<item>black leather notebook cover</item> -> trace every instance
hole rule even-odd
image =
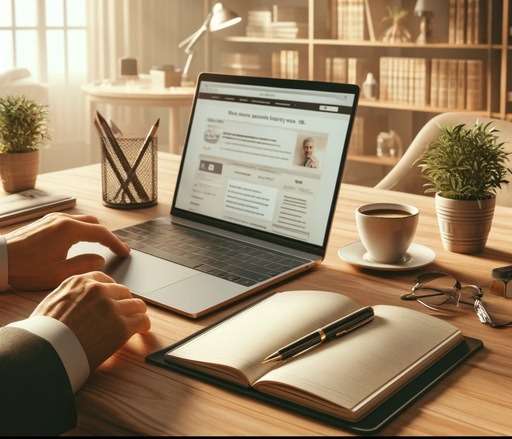
[[[309,408],[272,396],[265,394],[251,388],[247,388],[179,365],[165,362],[164,356],[166,352],[185,343],[211,327],[207,327],[200,331],[195,333],[181,341],[146,357],[146,361],[152,364],[196,378],[205,382],[211,383],[227,389],[298,413],[359,434],[366,434],[375,433],[394,418],[402,411],[418,399],[446,375],[474,353],[484,346],[480,340],[468,337],[444,356],[440,360],[404,386],[396,393],[391,396],[364,418],[357,422],[352,422],[313,410]]]

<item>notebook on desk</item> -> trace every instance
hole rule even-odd
[[[357,431],[365,425],[365,418],[373,416],[374,420],[360,431],[371,431],[383,425],[384,420],[397,413],[397,408],[421,393],[438,378],[480,346],[478,342],[468,343],[456,327],[440,319],[402,307],[379,305],[374,307],[375,317],[373,321],[344,336],[323,345],[293,359],[282,362],[261,364],[266,356],[296,339],[340,317],[358,309],[362,306],[341,294],[316,291],[296,291],[278,293],[174,346],[148,357],[150,362],[212,381],[253,396],[306,413]],[[391,405],[375,417],[374,412],[394,398]],[[417,379],[423,380],[419,387]]]

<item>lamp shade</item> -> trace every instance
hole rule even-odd
[[[416,15],[422,15],[426,13],[432,12],[435,8],[436,2],[436,0],[417,0],[416,2],[414,11]]]
[[[209,31],[214,32],[232,26],[238,23],[243,19],[232,11],[226,8],[219,1],[213,5],[212,12],[212,16],[209,25]]]

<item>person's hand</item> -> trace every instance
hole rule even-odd
[[[70,247],[75,244],[82,241],[99,243],[109,248],[119,256],[128,256],[130,248],[104,226],[99,224],[95,217],[87,215],[70,215],[62,213],[52,213],[32,223],[11,232],[6,235],[8,258],[8,280],[10,286],[17,289],[36,290],[45,290],[53,288],[70,276],[87,272],[100,270],[104,267],[105,261],[100,255],[92,254],[80,255],[67,259],[67,254]]]
[[[33,312],[31,316],[42,315],[52,317],[62,322],[72,330],[80,342],[88,358],[91,371],[95,369],[105,360],[118,349],[135,333],[148,331],[150,327],[150,321],[146,313],[146,305],[141,299],[133,298],[128,288],[119,284],[114,283],[113,279],[101,272],[93,272],[70,277],[63,282],[40,303]]]

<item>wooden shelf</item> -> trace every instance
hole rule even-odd
[[[413,42],[407,43],[388,43],[380,41],[359,41],[328,39],[310,39],[306,38],[288,39],[282,38],[260,37],[233,36],[223,38],[223,41],[241,43],[252,43],[257,44],[261,43],[276,44],[307,44],[320,45],[369,47],[392,48],[431,49],[484,50],[501,50],[504,46],[497,44],[490,45],[488,44],[478,44],[474,45],[462,44],[437,43],[419,44]]]
[[[434,49],[447,49],[480,50],[492,49],[495,50],[502,49],[502,45],[477,44],[475,45],[464,44],[436,43],[419,44],[414,42],[406,43],[390,43],[379,41],[355,41],[347,40],[325,39],[313,39],[311,43],[318,45],[351,46],[364,46],[371,47],[394,48]]]
[[[285,44],[308,44],[310,40],[303,38],[292,39],[278,38],[251,37],[241,36],[232,36],[230,37],[223,38],[224,41],[242,43],[256,43]]]
[[[395,166],[401,159],[398,157],[381,157],[374,155],[353,155],[347,155],[347,160],[362,163],[391,167]]]
[[[359,99],[359,106],[363,107],[374,108],[397,110],[402,110],[419,112],[432,113],[459,112],[463,112],[478,115],[484,116],[488,116],[491,114],[489,112],[484,110],[480,111],[473,111],[462,109],[457,109],[445,108],[426,106],[420,106],[412,104],[399,103],[367,100],[365,99]]]

